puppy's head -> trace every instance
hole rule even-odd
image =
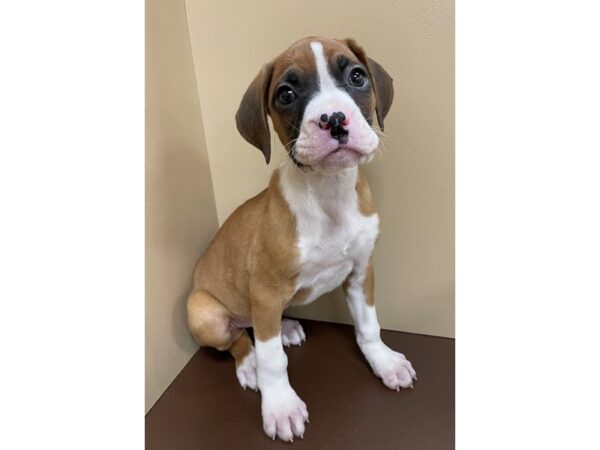
[[[393,99],[392,79],[378,63],[367,57],[364,51],[351,39],[339,40],[312,37],[298,41],[271,62],[265,65],[246,91],[236,115],[237,127],[243,137],[263,152],[266,162],[270,162],[271,148],[267,115],[270,115],[275,130],[293,162],[304,169],[329,173],[370,161],[379,143],[378,137],[371,126],[376,115],[381,130]]]

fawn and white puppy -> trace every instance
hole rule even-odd
[[[374,373],[391,389],[411,387],[416,375],[409,361],[400,353],[393,351],[382,342],[373,298],[374,276],[370,259],[379,231],[379,223],[367,181],[357,167],[371,160],[380,142],[371,124],[376,115],[380,128],[393,100],[392,78],[353,41],[310,37],[299,41],[262,68],[245,93],[236,116],[238,130],[245,139],[262,151],[268,164],[271,155],[268,115],[291,161],[274,172],[266,189],[237,208],[219,230],[195,269],[193,290],[188,301],[189,328],[199,344],[229,351],[235,357],[237,378],[242,386],[261,390],[263,429],[269,437],[290,441],[296,436],[303,436],[308,418],[307,408],[289,383],[284,345],[300,345],[306,338],[298,321],[282,319],[282,313],[288,306],[307,304],[342,284],[355,325],[357,342]],[[246,330],[253,326],[255,339],[254,346]]]

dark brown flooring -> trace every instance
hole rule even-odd
[[[441,450],[454,448],[454,340],[399,332],[383,331],[382,338],[391,348],[403,352],[415,367],[418,377],[413,390],[390,391],[374,376],[355,343],[352,326],[302,320],[308,340],[300,347],[285,348],[289,362],[289,376],[291,384],[308,406],[310,420],[303,440],[297,438],[293,444],[270,440],[262,431],[259,393],[240,388],[235,375],[233,359],[227,354],[204,347],[198,351],[146,416],[146,449],[272,449],[292,446],[296,449],[376,449]]]

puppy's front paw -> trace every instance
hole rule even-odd
[[[274,440],[278,436],[280,440],[293,442],[294,435],[303,438],[305,427],[305,422],[308,422],[308,414],[306,405],[291,387],[288,386],[284,388],[272,388],[262,391],[262,408],[263,428],[266,434]]]
[[[416,380],[416,373],[411,364],[403,354],[394,351],[384,345],[372,353],[368,359],[374,374],[380,378],[386,387],[396,390],[413,386],[413,380]]]
[[[304,331],[301,325],[298,321],[289,319],[282,319],[281,330],[282,344],[287,347],[294,345],[299,346],[306,338]]]
[[[251,352],[244,358],[240,364],[236,365],[236,374],[239,382],[241,386],[245,389],[248,387],[256,391],[258,390],[257,383],[256,353],[254,348],[252,348]]]

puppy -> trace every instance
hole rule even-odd
[[[282,314],[288,306],[307,304],[342,284],[355,326],[357,343],[376,376],[390,389],[411,387],[416,375],[409,361],[400,353],[393,351],[382,342],[374,302],[374,274],[370,259],[379,231],[379,223],[367,181],[358,169],[358,165],[370,162],[380,142],[372,124],[375,115],[381,129],[393,99],[392,78],[353,41],[310,37],[298,41],[261,69],[246,91],[236,116],[238,130],[247,141],[261,150],[268,164],[271,154],[269,126],[267,116],[271,117],[274,129],[287,151],[290,161],[274,171],[267,188],[235,210],[219,230],[195,269],[193,291],[188,300],[188,320],[191,333],[201,345],[229,351],[235,359],[237,378],[242,386],[260,390],[263,427],[269,437],[291,442],[295,436],[303,437],[308,416],[307,407],[289,383],[284,345],[300,345],[306,338],[298,321],[282,319]],[[246,330],[253,326],[255,339],[254,346]]]

